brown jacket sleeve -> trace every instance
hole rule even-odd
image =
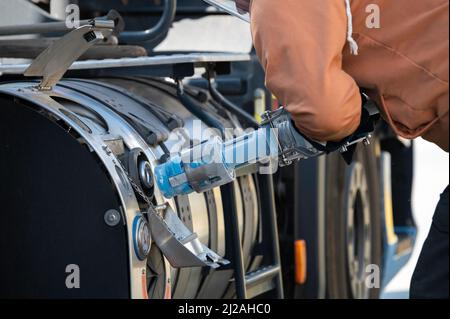
[[[353,133],[359,125],[361,110],[361,99],[358,88],[354,80],[342,70],[342,52],[346,43],[347,19],[344,0],[252,0],[251,15],[252,34],[256,51],[266,72],[266,85],[292,115],[299,130],[307,136],[320,141],[338,141]]]

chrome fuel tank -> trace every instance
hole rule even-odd
[[[193,134],[195,129],[207,130],[208,126],[191,113],[177,97],[175,84],[162,79],[138,77],[117,78],[67,79],[61,81],[50,91],[34,90],[35,82],[14,82],[0,85],[0,196],[3,207],[0,211],[0,251],[15,257],[0,261],[1,296],[41,297],[196,298],[219,298],[233,293],[229,283],[233,275],[230,269],[205,272],[200,267],[174,269],[153,242],[146,242],[151,247],[148,258],[141,258],[140,247],[136,247],[136,221],[146,220],[147,198],[157,205],[168,203],[187,227],[198,236],[201,242],[222,256],[227,255],[225,215],[221,189],[166,200],[152,181],[152,170],[172,150],[200,142]],[[240,177],[234,185],[245,266],[250,271],[258,266],[261,258],[253,253],[261,237],[257,187],[253,175]],[[238,122],[209,97],[207,92],[193,87],[186,87],[186,92],[204,111],[218,119],[224,127],[233,128],[239,126]],[[78,267],[82,279],[79,289],[68,289],[65,280],[70,273],[64,272],[70,264]],[[136,191],[136,183],[145,196]],[[8,278],[27,278],[17,281]]]

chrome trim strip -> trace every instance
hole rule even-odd
[[[189,63],[200,64],[215,62],[225,62],[250,61],[250,55],[245,53],[193,53],[191,54],[184,54],[162,55],[150,57],[123,58],[119,59],[88,60],[84,61],[76,61],[70,66],[68,70],[78,70],[93,69],[110,68],[133,67],[152,66]],[[0,64],[0,74],[24,74],[26,69],[31,65],[29,64]]]

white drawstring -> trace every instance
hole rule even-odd
[[[358,55],[358,45],[356,41],[354,40],[353,35],[353,19],[351,9],[350,0],[345,0],[346,4],[346,12],[348,21],[347,32],[347,40],[349,44],[350,48],[350,51],[352,55]]]

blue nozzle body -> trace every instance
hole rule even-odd
[[[240,168],[278,156],[278,145],[271,129],[266,126],[257,130],[230,140],[224,142],[217,137],[182,152],[170,158],[167,162],[160,165],[155,168],[155,175],[158,186],[164,197],[169,198],[180,195],[186,195],[195,191],[201,192],[229,183],[235,179],[235,171]]]

